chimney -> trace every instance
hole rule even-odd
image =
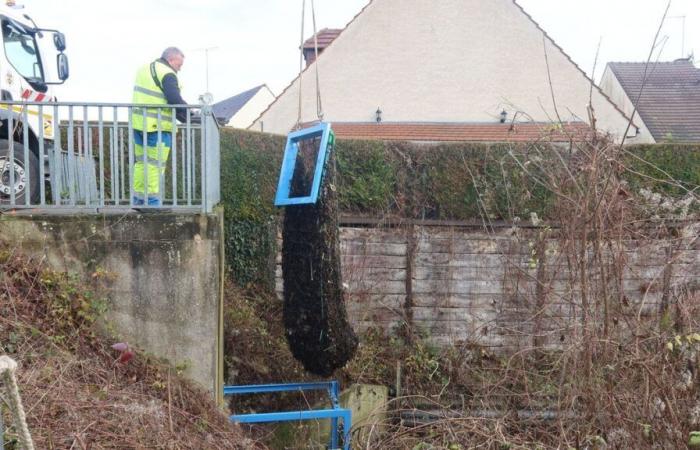
[[[342,29],[331,29],[325,28],[317,32],[318,56],[322,53],[340,33]],[[307,67],[314,62],[316,58],[315,49],[315,43],[314,36],[312,36],[304,42],[303,49],[303,53],[306,64]]]

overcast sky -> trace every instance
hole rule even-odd
[[[209,52],[209,89],[218,101],[265,82],[278,95],[298,72],[301,0],[166,0],[150,1],[124,0],[116,1],[94,0],[17,0],[27,6],[25,10],[40,26],[56,28],[66,33],[72,77],[56,91],[61,101],[91,101],[130,102],[135,69],[159,55],[164,47],[175,44],[186,52],[185,64],[180,75],[185,99],[193,103],[206,88],[204,48],[217,47]],[[517,0],[521,5],[590,76],[598,43],[603,38],[596,76],[598,80],[606,61],[644,61],[668,0]],[[342,28],[367,4],[368,0],[316,0],[318,28]],[[685,16],[685,55],[700,49],[700,0],[673,0],[669,16]],[[682,19],[669,17],[661,35],[666,38],[661,60],[672,60],[682,56]],[[306,37],[311,34],[311,20],[308,16]]]

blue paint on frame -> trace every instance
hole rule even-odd
[[[326,160],[333,142],[333,135],[330,123],[323,122],[317,125],[290,133],[287,140],[275,200],[275,206],[284,206],[310,204],[315,204],[318,199]],[[291,197],[291,186],[300,142],[307,140],[311,140],[321,137],[314,172],[314,176],[310,192],[308,196],[300,197]]]

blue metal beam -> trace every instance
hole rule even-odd
[[[257,394],[262,393],[319,390],[327,390],[332,404],[331,409],[245,414],[229,416],[231,421],[241,423],[257,423],[330,419],[331,425],[330,448],[334,449],[338,448],[338,419],[342,419],[343,431],[343,450],[350,450],[350,430],[352,426],[351,410],[339,407],[339,385],[336,380],[324,382],[290,383],[256,385],[224,386],[224,395]]]
[[[323,409],[319,410],[295,411],[282,412],[262,413],[235,415],[230,415],[230,420],[239,423],[258,423],[267,422],[290,421],[295,421],[323,419],[341,418],[345,420],[350,415],[350,410],[346,409]]]
[[[255,394],[273,392],[302,391],[317,390],[332,389],[332,385],[338,382],[332,381],[330,382],[319,382],[297,383],[270,384],[254,385],[226,386],[224,388],[224,395]]]

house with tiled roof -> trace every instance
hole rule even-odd
[[[342,29],[333,29],[325,28],[313,35],[303,43],[303,55],[307,66],[314,62],[316,58],[316,51],[320,55],[342,31]]]
[[[260,114],[264,110],[268,107],[275,98],[271,90],[264,84],[263,84],[216,103],[211,106],[215,117],[223,124],[237,128],[248,128]]]
[[[679,142],[683,143],[700,142],[700,69],[696,68],[693,62],[690,58],[666,62],[639,63],[633,62],[613,62],[608,64],[601,80],[601,89],[630,117],[635,110],[635,123],[640,127],[640,134],[650,136],[653,142]]]
[[[631,120],[592,81],[514,0],[370,0],[363,10],[341,31],[322,30],[319,34],[319,57],[308,65],[254,122],[250,129],[281,134],[287,134],[297,123],[300,89],[302,102],[301,122],[317,120],[316,69],[320,77],[323,119],[332,123],[337,136],[350,138],[387,139],[404,138],[417,141],[476,140],[485,142],[529,140],[539,136],[563,140],[570,139],[567,130],[589,130],[594,117],[596,130],[609,133],[619,141]],[[308,57],[313,53],[314,39],[308,39],[303,48]],[[638,130],[635,123],[628,129],[628,141],[634,142]]]

